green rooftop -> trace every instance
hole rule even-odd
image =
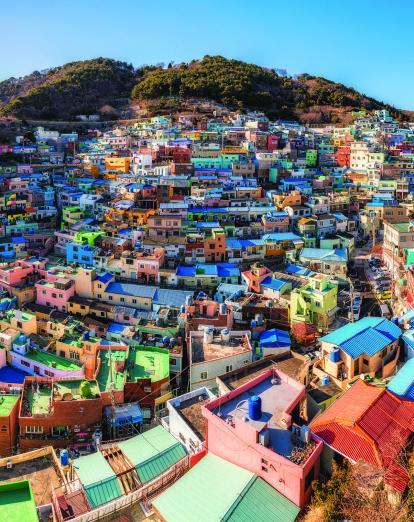
[[[169,351],[161,348],[148,346],[143,346],[139,346],[130,348],[128,360],[128,380],[134,382],[139,379],[151,378],[151,382],[157,382],[169,377]]]
[[[92,508],[99,506],[121,496],[122,494],[117,478],[113,470],[99,450],[98,452],[79,458],[75,460],[73,466],[84,487],[88,500]]]
[[[60,381],[54,383],[54,396],[59,395],[63,397],[67,394],[71,395],[73,399],[92,399],[97,397],[95,396],[100,396],[99,386],[96,380],[80,380],[66,381]]]
[[[37,416],[41,416],[48,415],[50,410],[51,398],[51,390],[47,387],[38,389],[33,392],[29,386],[26,390],[26,396],[28,400],[29,404],[29,410],[31,414]]]
[[[212,454],[208,453],[201,461],[181,478],[154,500],[153,505],[165,520],[169,522],[209,522],[213,520],[246,522],[254,520],[256,522],[294,522],[300,510],[297,506],[253,473],[237,466]],[[225,487],[223,487],[223,477],[225,477]]]
[[[150,481],[164,472],[186,455],[186,451],[183,445],[179,442],[166,430],[161,425],[147,431],[143,434],[133,437],[118,444],[119,447],[135,467],[142,483]]]
[[[0,484],[0,518],[5,521],[12,522],[38,522],[39,520],[31,487],[30,482],[26,480],[23,481]]]
[[[29,359],[40,364],[53,368],[64,371],[79,371],[81,367],[81,364],[59,356],[54,354],[50,352],[40,351],[31,351],[24,356]]]
[[[111,355],[109,354],[109,350],[101,350],[99,353],[99,357],[101,361],[100,367],[97,379],[100,391],[106,391],[110,390],[111,380],[113,381],[115,389],[119,390],[123,388],[125,371],[116,372],[117,363],[124,362],[127,355],[127,351],[111,350]],[[112,362],[112,373],[110,367],[110,357]]]
[[[10,413],[17,402],[18,402],[20,395],[1,395],[0,398],[0,417],[5,417],[9,416]]]
[[[406,233],[409,232],[410,224],[410,222],[403,222],[399,223],[390,223],[390,226],[396,229],[400,232],[402,233]]]

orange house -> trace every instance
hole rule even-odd
[[[130,158],[128,157],[109,157],[105,158],[105,166],[106,170],[110,170],[125,173],[129,172],[130,166]]]

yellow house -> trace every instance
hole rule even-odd
[[[130,158],[128,157],[108,157],[106,158],[105,159],[105,166],[106,170],[113,170],[119,172],[125,173],[129,172],[130,166]]]

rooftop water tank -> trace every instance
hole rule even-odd
[[[221,303],[219,306],[219,312],[221,315],[225,315],[227,312],[227,305],[225,303]]]
[[[330,361],[335,363],[340,361],[340,353],[339,348],[332,348],[330,352]]]
[[[261,398],[258,396],[254,395],[248,398],[248,414],[250,419],[253,420],[257,421],[261,419],[262,412],[261,405]]]
[[[26,336],[24,334],[20,334],[22,335],[19,335],[18,340],[19,343],[25,343],[26,341]]]
[[[185,307],[183,304],[180,308],[180,313],[185,313]]]
[[[330,380],[328,375],[323,375],[321,381],[322,386],[326,386],[325,385],[329,384]]]
[[[169,344],[170,339],[166,336],[164,336],[162,340],[163,344]]]
[[[68,450],[64,449],[60,451],[60,462],[62,467],[68,466],[69,462],[69,457]]]
[[[311,438],[311,429],[308,427],[310,426],[302,425],[300,429],[300,437],[302,442],[306,444],[310,442]]]
[[[204,342],[205,344],[209,344],[213,342],[214,334],[214,329],[211,327],[205,327],[204,332]]]
[[[229,342],[230,338],[230,330],[226,328],[224,328],[221,332],[221,338],[223,342]]]

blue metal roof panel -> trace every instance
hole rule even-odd
[[[391,342],[389,338],[372,328],[369,328],[340,344],[340,348],[353,358],[357,358],[363,354],[370,356],[373,356],[387,346]]]
[[[414,357],[408,361],[404,365],[391,380],[387,386],[388,390],[398,396],[403,397],[407,399],[414,400]]]

